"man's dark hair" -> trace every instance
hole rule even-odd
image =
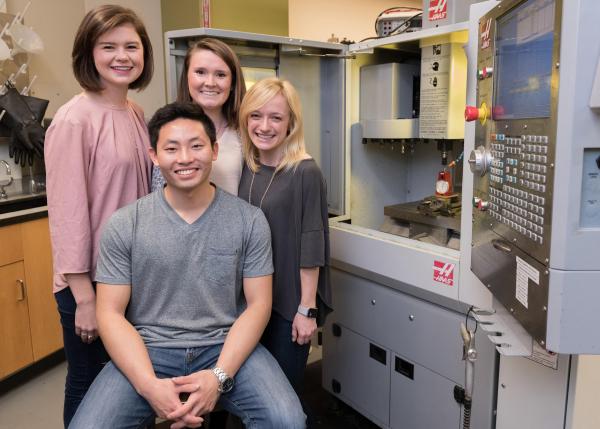
[[[194,103],[188,102],[173,102],[162,107],[155,112],[148,124],[150,140],[152,148],[156,151],[159,134],[162,127],[168,123],[180,118],[193,120],[202,123],[205,131],[210,141],[212,148],[216,140],[216,132],[215,127],[211,119],[205,114],[200,106]]]

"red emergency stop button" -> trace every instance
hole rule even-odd
[[[465,121],[470,122],[478,119],[483,126],[490,115],[490,112],[488,107],[484,101],[478,109],[476,106],[466,106],[465,111]]]
[[[466,106],[465,111],[465,119],[468,123],[469,122],[479,119],[479,109],[475,106]]]

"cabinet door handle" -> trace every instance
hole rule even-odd
[[[23,301],[25,298],[25,288],[24,281],[20,279],[17,279],[16,281],[18,289],[18,292],[17,301]]]

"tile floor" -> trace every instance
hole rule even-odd
[[[26,374],[21,374],[2,383],[0,389],[0,429],[23,429],[36,428],[63,429],[62,414],[64,383],[66,372],[66,363],[61,358],[57,364],[56,359],[36,371],[26,371]]]

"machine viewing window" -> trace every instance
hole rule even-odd
[[[555,0],[529,0],[509,12],[498,20],[496,38],[496,59],[495,63],[496,81],[493,115],[495,120],[508,119],[541,118],[550,116],[552,62],[555,12]]]

